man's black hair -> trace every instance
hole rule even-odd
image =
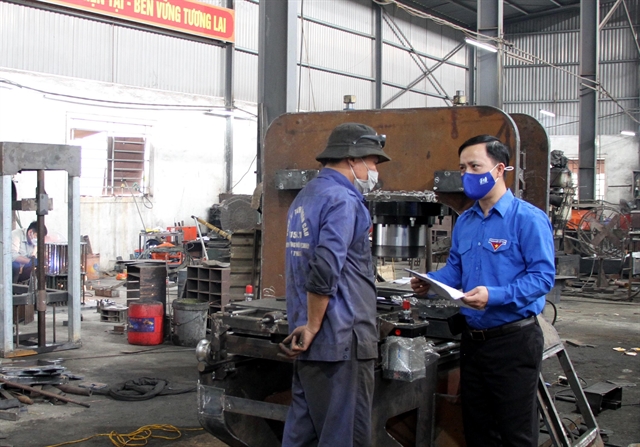
[[[508,146],[503,143],[496,137],[489,135],[478,135],[467,140],[461,145],[458,151],[459,156],[465,148],[479,144],[485,144],[487,154],[491,159],[497,163],[502,163],[506,166],[509,166],[510,154]]]
[[[38,226],[37,221],[32,221],[34,222],[31,222],[27,229],[27,232],[33,230],[37,235],[38,233]],[[38,235],[41,236],[46,236],[48,232],[48,231],[45,225],[44,230],[44,235]]]

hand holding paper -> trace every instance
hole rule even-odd
[[[431,278],[426,274],[415,271],[408,269],[404,269],[414,276],[426,282],[430,285],[430,290],[443,298],[447,298],[453,300],[462,307],[470,307],[461,299],[465,297],[465,295],[462,291],[455,289],[443,283]]]

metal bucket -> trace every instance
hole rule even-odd
[[[172,302],[173,314],[173,332],[172,341],[175,345],[191,347],[195,347],[201,339],[206,338],[206,322],[208,315],[209,301],[201,301],[192,299],[177,299]]]

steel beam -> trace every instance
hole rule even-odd
[[[81,295],[82,293],[81,266],[80,203],[80,176],[74,176],[68,175],[68,252],[69,260],[68,283],[67,287],[68,295],[68,341],[72,343],[80,343],[81,339]]]
[[[478,87],[476,91],[478,105],[487,105],[501,108],[503,96],[502,89],[503,82],[502,63],[502,55],[500,51],[494,53],[478,49],[476,50],[477,84]],[[478,20],[477,30],[480,35],[499,38],[503,37],[503,0],[478,0]]]
[[[374,35],[375,58],[374,62],[375,66],[374,71],[375,84],[374,91],[374,106],[377,110],[382,108],[382,65],[383,43],[382,17],[383,15],[382,5],[374,4],[375,36]]]
[[[298,0],[280,0],[278,1],[260,1],[259,6],[259,43],[258,66],[258,143],[257,164],[258,182],[261,182],[262,158],[262,141],[270,124],[279,116],[287,112],[294,112],[296,108],[296,89],[297,81],[296,74],[297,20],[297,10]]]
[[[597,90],[599,49],[599,0],[581,0],[580,17],[580,36],[579,55],[580,63],[579,72],[583,79],[580,86],[579,99],[579,188],[578,195],[580,201],[595,200],[596,172],[597,103]]]
[[[233,82],[234,70],[234,60],[235,46],[229,42],[225,49],[225,86],[224,93],[225,107],[229,114],[226,118],[225,143],[224,155],[225,161],[225,184],[224,191],[230,193],[232,188],[233,182],[233,137],[234,119],[232,114],[234,106],[234,86]],[[230,9],[234,9],[235,0],[226,0],[226,7]]]
[[[258,63],[259,79],[258,93],[259,103],[264,105],[265,120],[266,126],[283,113],[295,111],[296,103],[296,87],[297,83],[296,72],[297,22],[297,0],[283,0],[281,1],[268,1],[260,2],[259,11],[259,59]]]
[[[2,328],[0,328],[0,356],[4,357],[6,353],[13,351],[13,306],[12,273],[12,256],[11,252],[12,242],[11,238],[12,224],[11,175],[2,175],[2,180],[0,184],[0,194],[2,202],[1,207],[3,211],[0,215],[0,232],[2,236],[2,262],[0,266],[0,277],[2,281],[0,285],[1,294],[0,303],[0,321],[2,321]]]

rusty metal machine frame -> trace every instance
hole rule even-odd
[[[0,320],[3,326],[0,332],[0,357],[15,357],[57,350],[77,348],[81,346],[80,333],[81,264],[80,257],[80,221],[79,184],[81,169],[81,150],[80,146],[8,142],[0,142],[0,172],[2,179],[0,186],[2,217],[0,221],[0,232],[2,239],[2,262],[0,266],[0,277],[2,281],[2,292],[0,296]],[[68,219],[69,269],[67,297],[68,315],[68,342],[57,345],[42,345],[39,340],[39,348],[14,349],[13,336],[13,304],[11,240],[12,222],[12,214],[11,177],[21,171],[37,171],[39,178],[48,170],[66,171],[68,175]],[[43,288],[38,297],[38,312],[45,312],[47,302],[57,300],[47,296]],[[44,259],[39,259],[40,265],[44,265]],[[45,216],[39,215],[39,220]]]
[[[385,150],[393,160],[380,166],[380,177],[384,191],[416,191],[433,190],[435,172],[444,170],[457,171],[459,167],[457,149],[467,139],[480,134],[494,135],[510,147],[512,164],[516,168],[507,177],[507,182],[518,196],[519,184],[513,180],[520,177],[520,136],[514,120],[500,109],[487,106],[464,106],[460,107],[375,110],[287,114],[279,117],[269,127],[263,146],[263,226],[261,287],[274,288],[276,295],[284,295],[284,252],[287,209],[297,193],[296,189],[280,190],[275,182],[275,173],[281,170],[312,170],[322,168],[314,157],[322,151],[333,128],[343,122],[359,122],[372,126],[378,133],[387,135]],[[460,192],[438,194],[438,201],[459,213],[474,203]]]

